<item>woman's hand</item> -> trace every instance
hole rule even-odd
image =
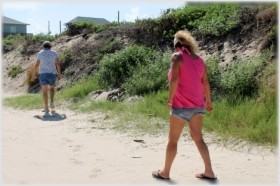
[[[213,109],[212,107],[212,103],[209,101],[207,101],[206,104],[206,109],[208,113],[211,113]]]
[[[172,110],[172,103],[168,102],[167,105],[168,109],[171,110]]]
[[[172,110],[172,106],[173,102],[172,99],[170,102],[170,98],[167,102],[167,106],[169,110]]]

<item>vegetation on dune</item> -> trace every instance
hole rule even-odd
[[[13,78],[14,78],[19,74],[23,72],[23,70],[21,66],[17,65],[18,66],[13,66],[11,67],[8,75]]]
[[[95,33],[99,34],[96,40],[100,39],[104,41],[93,46],[89,49],[80,50],[80,48],[65,49],[60,56],[63,72],[66,77],[72,76],[71,65],[78,62],[86,64],[96,63],[97,66],[90,75],[72,83],[60,91],[57,96],[58,100],[74,99],[71,108],[86,111],[99,110],[112,112],[128,121],[116,124],[120,129],[125,130],[125,125],[130,126],[126,129],[134,128],[148,132],[156,131],[163,126],[159,124],[152,126],[144,119],[159,118],[167,120],[169,116],[166,102],[168,91],[167,73],[169,69],[173,36],[177,30],[187,29],[199,39],[219,39],[235,34],[238,29],[240,33],[251,32],[256,23],[256,14],[263,16],[258,23],[268,40],[268,44],[258,53],[254,56],[243,60],[233,60],[228,66],[221,68],[218,54],[205,61],[207,68],[212,93],[214,112],[210,115],[205,115],[205,129],[217,133],[226,138],[236,137],[255,142],[277,144],[277,92],[276,81],[277,77],[275,57],[275,45],[277,38],[277,28],[273,18],[265,18],[266,14],[272,15],[276,9],[275,4],[260,5],[254,4],[224,3],[215,3],[199,4],[190,4],[177,9],[166,9],[159,18],[138,20],[134,23],[114,23],[106,25],[97,25],[84,22],[68,25],[65,34],[71,35]],[[144,96],[141,100],[134,103],[121,102],[117,103],[108,101],[104,102],[90,101],[88,97],[89,93],[96,90],[107,90],[112,88],[122,88],[129,95],[135,95]],[[15,98],[9,98],[4,101],[5,105],[27,108],[38,108],[39,96],[33,99],[29,95]],[[45,36],[33,36],[28,38],[16,35],[4,38],[4,48],[12,47],[16,50],[25,38],[30,42],[38,42],[42,40],[54,40]],[[129,37],[128,44],[124,45],[121,41],[117,39],[120,33]],[[132,115],[146,122],[130,123]],[[20,73],[14,69],[16,75]]]

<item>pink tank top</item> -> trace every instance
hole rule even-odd
[[[203,75],[205,70],[205,66],[204,61],[200,58],[195,60],[181,51],[180,52],[180,53],[183,59],[183,63],[180,69],[179,76],[179,82],[173,98],[173,102],[172,107],[177,108],[205,108],[205,104],[204,89],[202,81]],[[170,69],[168,73],[168,78],[170,82],[172,76],[171,69]]]

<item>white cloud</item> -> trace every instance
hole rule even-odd
[[[144,14],[140,15],[140,11],[139,8],[131,8],[130,12],[129,13],[125,13],[125,21],[129,22],[133,22],[137,19],[141,19],[149,17],[147,14]]]
[[[3,3],[3,9],[6,10],[18,10],[16,11],[30,10],[32,14],[33,13],[37,10],[38,6],[38,4],[33,2],[5,2],[7,3]]]
[[[28,18],[28,23],[31,24],[27,26],[28,30],[28,33],[38,34],[41,33],[45,33],[46,35],[47,31],[47,23],[42,23],[42,21],[36,19],[30,18],[29,20]]]

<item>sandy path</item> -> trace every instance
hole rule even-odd
[[[93,113],[89,115],[75,113],[68,111],[57,111],[61,114],[66,114],[67,119],[59,121],[44,121],[34,118],[34,115],[41,114],[38,110],[26,111],[15,110],[8,108],[3,108],[2,115],[2,156],[3,160],[2,169],[4,183],[40,184],[38,183],[51,184],[87,183],[132,184],[130,183],[144,184],[168,184],[172,183],[183,184],[209,184],[209,182],[194,178],[194,174],[202,170],[203,166],[197,150],[192,141],[180,138],[178,153],[174,163],[171,175],[173,181],[169,182],[158,181],[151,176],[151,171],[162,167],[164,160],[166,141],[166,135],[161,136],[143,137],[144,143],[139,143],[132,141],[139,138],[134,136],[118,133],[114,131],[97,127],[101,125],[105,122],[103,114],[97,113]],[[218,184],[234,184],[238,183],[249,184],[276,184],[278,180],[277,177],[277,154],[267,150],[262,151],[252,149],[250,153],[246,152],[229,150],[219,145],[214,144],[210,144],[209,147],[212,158],[213,167],[219,179]],[[94,117],[95,122],[89,122]]]

